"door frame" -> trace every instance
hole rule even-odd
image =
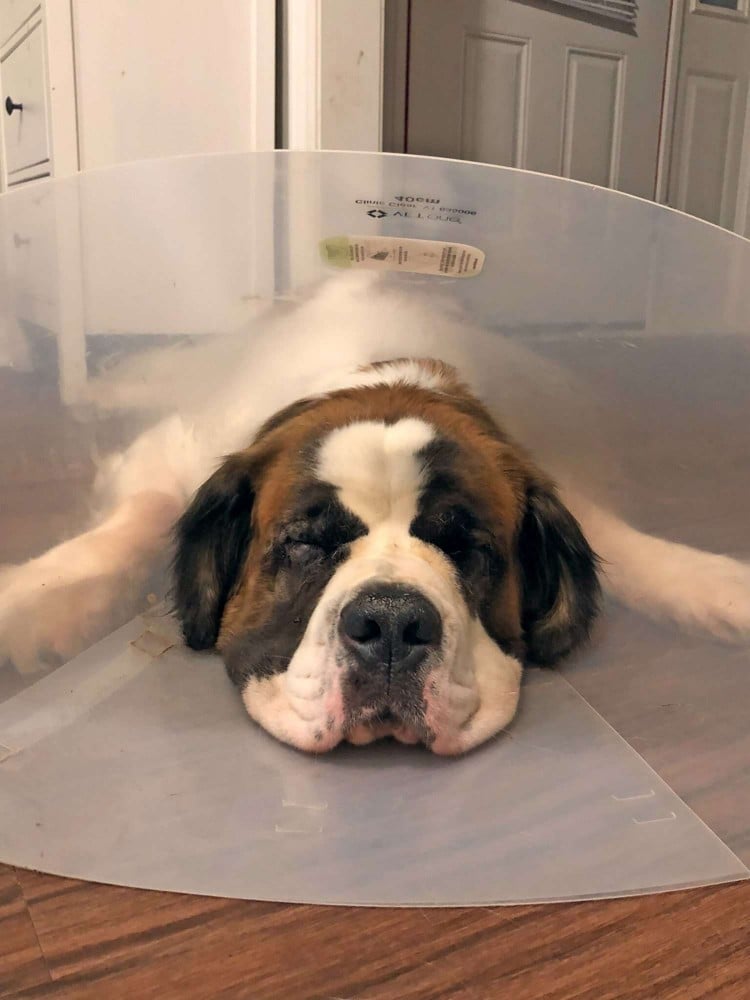
[[[686,5],[686,0],[671,0],[662,102],[654,200],[658,203],[665,204],[667,200],[674,131],[677,88],[679,75],[681,43]]]
[[[383,91],[386,18],[386,0],[278,0],[278,45],[280,61],[278,112],[280,120],[279,147],[292,149],[344,149],[379,151],[383,150]],[[342,18],[346,18],[346,31],[341,31]]]

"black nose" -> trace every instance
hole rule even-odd
[[[430,649],[438,645],[442,634],[441,618],[437,610],[429,600],[417,591],[399,585],[382,585],[364,591],[347,604],[341,612],[338,629],[345,644],[365,666],[407,669],[416,667],[423,661]]]

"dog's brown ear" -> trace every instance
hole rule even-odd
[[[251,522],[254,497],[253,464],[246,453],[229,457],[217,471],[200,487],[175,527],[176,551],[173,572],[175,610],[181,622],[185,642],[194,649],[205,649],[215,646],[224,608],[237,583],[247,555],[251,537]]]
[[[522,581],[522,620],[529,661],[544,665],[551,665],[566,655],[587,637],[599,608],[600,588],[597,571],[598,561],[574,517],[566,508],[551,485],[534,483],[527,488],[525,509],[518,540],[518,549]]]

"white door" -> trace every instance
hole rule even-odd
[[[668,195],[669,205],[740,232],[746,232],[750,133],[748,114],[748,84],[750,80],[750,28],[748,0],[686,0],[683,23]]]
[[[274,137],[274,0],[72,0],[80,168],[85,169],[147,158],[200,153],[272,149]]]
[[[480,160],[575,178],[650,198],[654,197],[670,6],[667,0],[651,0],[635,5],[624,3],[609,6],[636,9],[635,27],[544,0],[412,0],[410,33],[407,152]]]

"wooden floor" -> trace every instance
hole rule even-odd
[[[147,1000],[241,998],[284,1000],[522,1000],[584,998],[589,1000],[750,999],[750,883],[615,901],[552,906],[434,910],[356,909],[243,902],[133,890],[78,882],[0,865],[0,998],[71,998],[75,1000]],[[52,542],[86,512],[78,507],[92,469],[75,433],[68,434],[62,410],[49,422],[56,404],[52,394],[30,398],[24,379],[0,376],[0,467],[6,504],[0,512],[0,559],[18,560]],[[44,437],[45,461],[28,465],[28,442],[35,436]],[[19,447],[18,426],[23,426],[26,446]]]
[[[108,887],[0,867],[0,998],[74,998],[78,1000],[146,1000],[244,998],[255,1000],[462,1000],[586,998],[590,1000],[696,1000],[709,997],[744,1000],[750,996],[750,883],[616,901],[549,906],[439,910],[356,909],[243,902]]]

